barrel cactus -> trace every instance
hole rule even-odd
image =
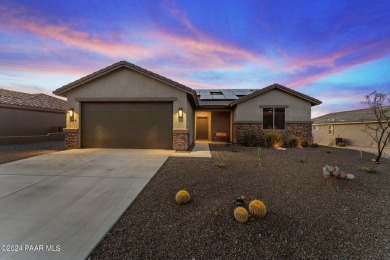
[[[264,218],[267,212],[265,204],[262,201],[258,200],[252,200],[249,204],[249,212],[251,215],[252,216],[256,218]]]
[[[185,190],[181,190],[178,192],[177,193],[175,198],[177,203],[181,205],[183,205],[189,203],[190,199],[190,194]]]
[[[237,207],[234,211],[234,218],[240,223],[246,223],[248,221],[249,217],[248,211],[243,207]]]

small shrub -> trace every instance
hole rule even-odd
[[[189,203],[190,199],[190,194],[185,190],[181,190],[178,192],[177,193],[175,198],[177,203],[181,205],[183,205]]]
[[[313,148],[318,148],[318,143],[312,143],[311,146]]]
[[[280,147],[283,143],[282,138],[280,133],[276,131],[269,131],[264,134],[264,141],[266,146],[276,148]]]
[[[333,151],[329,150],[324,151],[329,154],[332,153],[332,152]]]
[[[334,146],[334,142],[332,141],[330,142],[329,142],[328,146]]]
[[[337,146],[341,147],[345,147],[346,145],[347,144],[343,142],[339,142],[338,144],[337,142]]]
[[[306,140],[302,140],[304,141],[301,141],[301,146],[304,147],[309,147],[310,143]]]
[[[234,211],[234,218],[240,223],[246,223],[248,221],[249,217],[248,211],[243,207],[237,207]]]
[[[291,147],[300,148],[301,146],[301,142],[300,138],[294,135],[293,135],[288,139],[288,143],[289,143]]]
[[[265,217],[267,212],[266,207],[262,201],[258,200],[252,200],[250,203],[248,208],[251,215],[252,216],[256,218],[263,218]]]
[[[303,159],[298,159],[297,162],[301,163],[305,163],[306,161]]]
[[[377,170],[367,167],[363,166],[362,168],[361,166],[361,170],[366,173],[369,173],[373,174],[377,173]]]
[[[245,134],[244,139],[244,146],[249,147],[251,147],[255,145],[256,139],[256,135],[253,131],[249,131]]]
[[[215,163],[213,164],[218,168],[225,168],[225,164],[220,162]]]

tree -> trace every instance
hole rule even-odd
[[[389,145],[390,141],[390,106],[384,106],[386,102],[390,104],[390,92],[387,94],[383,92],[375,91],[370,94],[365,96],[365,101],[362,102],[363,104],[368,105],[371,110],[374,114],[375,118],[374,122],[370,122],[364,121],[365,127],[365,131],[373,140],[377,145],[377,151],[378,153],[375,161],[379,162],[383,152],[384,148]]]

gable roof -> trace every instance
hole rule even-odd
[[[67,111],[67,102],[63,100],[41,93],[37,94],[31,94],[20,92],[3,89],[0,89],[0,104],[16,106],[19,106],[35,108],[55,110],[63,111]]]
[[[162,82],[178,89],[186,92],[193,96],[195,102],[197,102],[196,93],[194,90],[184,85],[172,80],[158,74],[145,69],[129,62],[125,61],[120,61],[107,67],[97,71],[79,79],[53,91],[53,94],[61,96],[66,97],[66,92],[83,84],[90,81],[109,73],[119,69],[125,67],[145,75],[152,78],[156,79]]]
[[[318,105],[322,103],[321,101],[309,96],[294,90],[281,85],[276,83],[274,84],[269,86],[255,91],[234,101],[229,106],[233,106],[252,98],[253,98],[260,95],[272,90],[277,89],[298,97],[302,99],[306,100],[310,102],[312,106]]]
[[[313,120],[313,124],[333,124],[354,123],[360,123],[363,121],[369,122],[376,121],[376,118],[373,112],[370,108],[366,108],[368,109],[362,109],[347,111],[337,112],[328,114],[312,119]],[[386,109],[390,109],[390,107],[385,107]]]

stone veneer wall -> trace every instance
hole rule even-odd
[[[187,132],[183,133],[179,132],[175,133],[174,131],[173,136],[173,150],[180,150],[184,151],[189,149],[189,133]]]
[[[268,131],[275,131],[273,130],[262,130],[262,123],[234,123],[233,126],[233,143],[243,145],[244,143],[246,133],[251,131],[251,132],[255,133],[256,137],[255,145],[264,145],[264,133]],[[305,141],[312,142],[312,123],[286,123],[286,129],[282,130],[277,130],[282,136],[284,143],[287,144],[290,136],[294,135],[300,137],[301,141]]]
[[[63,129],[65,134],[65,146],[70,149],[79,148],[80,148],[79,137],[79,129],[65,129],[67,128]]]
[[[262,123],[237,123],[233,124],[233,143],[243,145],[244,143],[246,133],[251,132],[255,133],[256,137],[255,145],[259,145],[263,143],[263,139],[264,133],[262,127]]]

